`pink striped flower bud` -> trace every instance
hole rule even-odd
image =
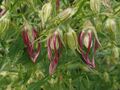
[[[59,58],[61,53],[60,50],[62,47],[62,43],[60,37],[60,33],[57,31],[55,31],[52,35],[48,36],[47,45],[48,57],[50,61],[49,72],[50,76],[51,75],[54,73],[58,63]]]
[[[27,52],[30,58],[33,62],[34,63],[35,63],[40,53],[40,42],[38,41],[35,42],[35,40],[36,40],[38,36],[37,32],[34,28],[30,29],[29,27],[25,26],[24,27],[24,28],[22,32],[22,37],[25,45],[27,49]]]
[[[90,30],[83,30],[85,31],[81,31],[78,38],[79,46],[81,48],[79,48],[81,52],[83,59],[84,62],[91,67],[93,67],[94,69],[95,65],[94,56],[98,47],[99,47],[99,44],[96,38],[95,37],[94,33]],[[93,50],[93,53],[91,54],[93,54],[91,59],[93,60],[90,60],[90,55],[89,55],[91,50]],[[91,44],[94,43],[93,45]]]

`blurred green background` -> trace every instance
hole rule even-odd
[[[24,45],[21,34],[22,26],[24,20],[22,16],[24,15],[30,24],[36,26],[40,34],[43,30],[40,26],[40,19],[38,13],[46,2],[51,1],[53,6],[53,15],[51,15],[50,20],[54,19],[54,17],[58,15],[55,11],[55,0],[0,0],[1,4],[0,5],[4,5],[9,12],[8,19],[10,20],[9,24],[5,30],[0,35],[0,90],[120,90],[120,55],[119,57],[120,49],[120,0],[101,0],[100,11],[96,13],[90,7],[90,0],[60,0],[60,13],[66,8],[71,7],[77,7],[78,9],[75,15],[68,19],[70,20],[60,22],[60,23],[55,25],[52,22],[52,25],[54,27],[61,26],[65,28],[67,23],[78,33],[82,30],[82,26],[85,20],[91,20],[93,24],[96,29],[101,45],[102,46],[98,49],[95,57],[96,67],[95,69],[88,67],[82,60],[81,56],[77,52],[76,56],[69,48],[63,48],[61,57],[58,64],[57,69],[54,75],[50,76],[49,73],[49,61],[47,55],[46,42],[42,42],[41,52],[37,61],[35,64],[32,63],[27,54]],[[112,32],[105,28],[105,23],[108,18],[114,18],[116,24],[116,29]],[[49,20],[46,26],[51,25]],[[47,30],[52,28],[52,27],[46,28]],[[98,0],[94,0],[96,4]],[[45,36],[42,37],[45,38]]]

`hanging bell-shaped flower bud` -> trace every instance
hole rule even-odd
[[[37,39],[38,35],[37,31],[33,28],[28,27],[31,26],[27,24],[25,25],[24,26],[22,33],[22,37],[27,50],[27,52],[30,58],[33,62],[34,63],[35,63],[40,53],[40,42],[38,41],[34,41]]]
[[[9,27],[9,21],[10,23],[9,15],[9,11],[6,11],[5,8],[1,8],[0,15],[0,33],[1,35],[4,31],[5,30]]]
[[[93,67],[94,69],[95,65],[94,56],[98,47],[99,47],[99,44],[94,34],[91,30],[84,30],[80,32],[78,39],[79,45],[79,49],[82,55],[83,59],[84,62],[91,67]],[[91,50],[93,49],[93,53],[92,58],[90,58],[90,54],[89,56]],[[85,47],[88,49],[83,48]],[[94,43],[94,45],[91,44]],[[91,59],[93,60],[90,60]]]
[[[45,4],[44,4],[41,11],[39,13],[40,18],[41,18],[42,25],[44,28],[44,26],[46,22],[50,16],[52,11],[52,6],[50,2]]]
[[[116,23],[114,19],[112,18],[108,18],[106,21],[105,25],[106,29],[107,29],[111,32],[114,32],[116,29]]]
[[[73,50],[77,49],[78,44],[77,39],[77,35],[75,31],[70,27],[69,26],[69,31],[65,34],[64,39],[65,42],[70,49]]]
[[[99,13],[100,12],[101,0],[90,0],[90,6],[91,10],[95,13]]]
[[[50,59],[49,73],[51,75],[55,72],[58,62],[61,52],[62,44],[61,38],[59,37],[61,37],[59,32],[56,30],[52,35],[51,33],[49,37],[48,35],[47,45],[48,55],[49,61]]]

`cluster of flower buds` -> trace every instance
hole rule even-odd
[[[47,45],[48,57],[50,61],[49,72],[50,76],[51,75],[55,72],[56,67],[58,63],[58,62],[61,52],[60,50],[62,46],[61,35],[60,37],[60,32],[56,30],[57,31],[52,32],[54,33],[48,36]]]
[[[77,36],[76,32],[69,26],[68,32],[64,33],[64,42],[70,49],[74,51],[78,49],[79,47],[79,51],[80,51],[84,62],[91,67],[95,68],[94,54],[95,56],[96,51],[100,45],[97,37],[96,36],[96,35],[93,29],[92,24],[89,22],[85,23],[85,26],[86,28],[81,31],[78,37]],[[47,37],[47,46],[48,58],[50,61],[49,70],[49,74],[52,75],[55,71],[58,64],[59,59],[60,57],[63,44],[63,32],[58,28],[59,29],[55,29],[55,30],[50,32],[50,33]],[[26,44],[28,55],[29,53],[29,56],[34,63],[35,63],[39,55],[40,51],[40,43],[39,41],[35,42],[35,39],[36,41],[38,35],[36,30],[28,25],[29,24],[25,24],[24,29],[22,32],[22,36],[24,41],[25,46]],[[88,27],[86,27],[86,24],[87,24]],[[35,47],[36,46],[38,47]]]
[[[27,52],[30,58],[33,62],[34,63],[35,63],[39,55],[40,51],[40,42],[38,41],[34,41],[37,39],[38,35],[36,30],[34,29],[36,28],[30,28],[30,26],[26,24],[24,27],[23,31],[22,32],[22,37],[27,50]]]
[[[66,41],[65,41],[68,47],[73,50],[74,49],[75,51],[78,47],[79,44],[79,49],[80,51],[84,62],[91,67],[95,67],[94,54],[95,56],[96,51],[99,46],[99,43],[96,38],[93,31],[89,29],[87,30],[82,30],[79,35],[78,40],[77,37],[76,32],[71,28],[70,27],[68,32],[64,34]],[[51,75],[55,72],[61,53],[61,49],[63,45],[62,42],[62,37],[61,37],[62,35],[60,31],[59,30],[59,29],[49,34],[49,36],[47,38],[47,47],[48,57],[50,61],[49,70],[49,74]],[[35,45],[34,41],[35,41],[37,37],[37,33],[35,29],[31,29],[26,25],[25,27],[24,25],[24,30],[22,32],[23,39],[24,41],[25,46],[26,44],[27,50],[27,51],[32,61],[35,63],[37,59],[40,52],[40,43],[38,42],[36,43],[37,45],[36,51],[34,48],[36,47],[34,47]],[[91,52],[93,52],[92,55],[92,61],[90,56]]]

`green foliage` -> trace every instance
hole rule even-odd
[[[0,5],[3,5],[9,12],[9,27],[5,28],[4,32],[0,33],[0,90],[119,90],[120,88],[120,55],[119,57],[120,49],[120,4],[119,0],[100,0],[101,2],[100,10],[95,11],[90,8],[90,0],[61,0],[60,10],[57,13],[56,9],[55,0],[2,0],[4,1],[0,1]],[[96,66],[95,70],[89,67],[82,61],[82,56],[78,52],[74,53],[70,48],[63,47],[62,52],[57,68],[55,72],[51,77],[49,74],[49,61],[47,56],[46,41],[47,35],[55,29],[59,27],[64,33],[68,31],[68,24],[78,34],[83,29],[83,25],[86,20],[90,20],[92,23],[96,31],[96,35],[97,35],[102,46],[98,50],[95,57]],[[31,25],[36,27],[39,34],[38,40],[41,39],[41,51],[38,59],[36,63],[32,63],[27,53],[26,54],[26,49],[23,42],[21,33],[23,29],[24,22],[28,22]],[[49,1],[51,1],[52,6],[52,10],[51,14],[48,19],[44,21],[45,26],[42,26],[42,20],[39,12],[42,10],[42,6]],[[109,18],[114,18],[116,24],[116,30],[112,31],[105,27],[106,21]],[[64,16],[59,17],[63,11],[67,8],[73,8],[74,12],[71,11],[72,15]],[[95,1],[97,0],[92,0]]]

